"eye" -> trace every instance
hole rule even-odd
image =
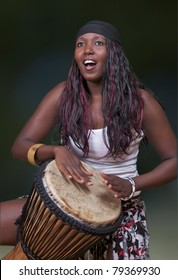
[[[104,42],[98,40],[98,42],[97,40],[95,44],[98,46],[103,46],[104,44]]]
[[[78,42],[77,42],[76,46],[79,47],[80,47],[84,46],[84,42],[80,42],[82,41]]]

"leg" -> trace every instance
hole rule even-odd
[[[149,232],[148,230],[145,210],[145,203],[141,197],[137,197],[135,198],[131,198],[131,200],[123,202],[122,206],[123,212],[123,218],[120,226],[117,232],[114,233],[113,238],[113,256],[115,260],[145,260],[149,259]]]
[[[26,198],[22,198],[22,199],[13,200],[0,203],[0,244],[3,245],[15,245],[16,241],[17,234],[16,231],[16,227],[15,223],[16,219],[20,216],[22,209],[22,208],[26,201]]]

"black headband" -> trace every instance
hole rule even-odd
[[[95,21],[90,21],[80,28],[76,36],[76,38],[77,38],[82,35],[88,33],[96,33],[102,35],[107,38],[113,41],[115,41],[119,43],[120,45],[120,36],[118,31],[114,26],[109,23],[101,21],[99,21],[93,20]]]

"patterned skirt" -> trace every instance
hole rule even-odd
[[[104,260],[108,259],[119,260],[149,260],[149,234],[147,226],[146,216],[145,211],[146,210],[144,200],[139,196],[133,198],[128,201],[122,201],[122,206],[123,218],[119,228],[114,234],[106,237],[100,242],[91,249],[85,253],[85,254],[81,259],[86,259],[90,260],[95,259]]]

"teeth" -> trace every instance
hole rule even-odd
[[[87,64],[94,64],[96,63],[92,60],[88,60],[90,59],[84,61],[85,66]]]

